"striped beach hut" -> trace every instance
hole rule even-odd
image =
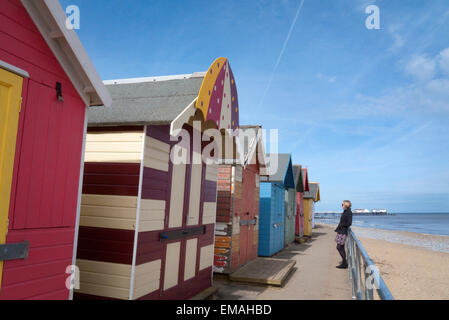
[[[261,176],[260,197],[259,241],[258,250],[258,256],[271,256],[277,252],[284,248],[285,238],[285,232],[286,216],[288,208],[286,204],[286,196],[287,190],[295,188],[294,176],[291,157],[291,154],[267,154],[268,176]]]
[[[304,235],[310,237],[312,234],[312,230],[314,226],[315,203],[320,201],[320,196],[319,183],[315,182],[309,182],[309,191],[304,192],[303,199],[304,197],[304,225],[305,223]]]
[[[80,173],[83,154],[82,150],[85,131],[87,108],[96,105],[109,104],[111,99],[78,37],[74,31],[66,27],[67,16],[57,0],[0,0],[0,300],[38,299],[67,300],[71,297],[70,274],[73,270],[76,223],[79,212]]]
[[[304,234],[304,205],[303,200],[304,202],[303,195],[304,191],[308,191],[309,189],[308,184],[308,180],[306,186],[306,179],[304,179],[302,167],[301,165],[294,165],[294,171],[296,187],[296,208],[295,231],[295,235],[298,237],[302,237]]]
[[[80,289],[76,291],[75,298],[84,299],[106,298],[119,299],[189,299],[212,285],[217,182],[217,162],[205,161],[217,156],[209,133],[220,133],[217,129],[238,129],[238,101],[234,77],[227,59],[219,57],[206,72],[177,76],[118,80],[105,82],[114,100],[110,109],[100,107],[89,113],[89,125],[86,145],[84,177],[77,261],[80,271]]]
[[[241,148],[234,148],[239,151],[234,159],[228,159],[224,158],[218,168],[217,220],[215,234],[214,271],[218,273],[231,273],[252,259],[257,258],[259,215],[259,198],[260,176],[265,166],[265,155],[262,140],[261,126],[239,126],[239,139]]]

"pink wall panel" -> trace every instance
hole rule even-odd
[[[60,102],[56,99],[55,90],[34,82],[29,81],[28,102],[24,123],[15,197],[14,229],[52,227],[73,226],[75,221],[83,134],[84,108],[80,107],[81,101],[67,96],[64,102]]]
[[[27,239],[30,243],[28,259],[24,260],[13,260],[4,262],[4,268],[2,289],[0,292],[0,300],[17,299],[45,299],[45,296],[62,299],[68,299],[69,290],[65,286],[65,281],[68,276],[65,272],[67,266],[72,264],[74,228],[58,228],[54,229],[18,230],[10,230],[7,237],[7,242],[12,243],[21,242]]]
[[[69,291],[65,288],[65,268],[72,263],[74,232],[76,212],[85,109],[85,105],[72,84],[19,0],[0,0],[0,59],[30,73],[30,78],[24,80],[22,109],[20,113],[11,197],[9,232],[7,238],[7,244],[28,240],[30,244],[29,255],[26,260],[7,261],[4,265],[3,282],[0,299],[67,299]],[[62,83],[63,103],[56,99],[56,82]]]

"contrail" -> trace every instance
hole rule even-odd
[[[295,16],[283,45],[275,65],[271,74],[269,80],[268,84],[266,88],[259,104],[259,108],[261,107],[264,101],[266,95],[271,86],[272,81],[275,73],[276,72],[281,60],[286,48],[297,21],[305,0],[301,0],[301,2],[298,8]]]

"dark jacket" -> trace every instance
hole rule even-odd
[[[338,234],[343,234],[347,235],[348,233],[349,228],[352,224],[352,212],[350,208],[346,209],[345,209],[341,216],[339,224],[335,230]]]

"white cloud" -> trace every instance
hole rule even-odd
[[[449,48],[447,48],[440,52],[438,59],[439,65],[439,66],[442,72],[447,73],[445,74],[449,75]]]
[[[393,43],[391,47],[390,46],[390,50],[394,50],[393,51],[401,48],[405,45],[405,41],[403,37],[399,34],[399,29],[401,29],[401,26],[396,24],[397,25],[392,25],[388,27],[388,32],[391,36],[393,39]]]
[[[431,92],[435,94],[440,95],[443,97],[449,98],[449,79],[434,79],[427,83],[427,89]]]
[[[414,56],[405,67],[405,71],[419,81],[428,81],[434,78],[436,71],[436,64],[434,59],[429,58],[425,55],[421,55],[417,56]]]
[[[337,79],[336,76],[330,76],[323,74],[320,73],[316,75],[317,78],[321,80],[324,80],[330,83],[335,83]]]

